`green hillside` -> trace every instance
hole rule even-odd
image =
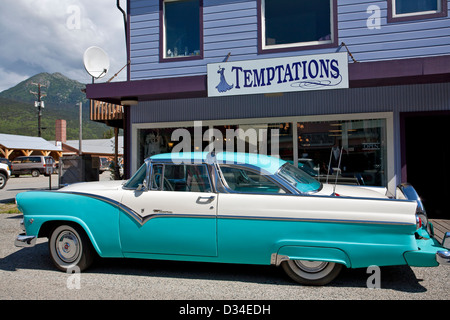
[[[89,102],[81,90],[85,88],[85,84],[70,79],[59,73],[41,73],[22,82],[15,86],[0,93],[0,133],[14,134],[32,136],[38,136],[38,120],[37,109],[33,103],[38,99],[31,91],[38,92],[38,87],[32,83],[39,83],[42,85],[41,90],[41,95],[47,95],[41,99],[46,104],[41,116],[42,137],[48,140],[55,140],[55,120],[64,118],[67,122],[67,140],[78,139],[79,132],[79,108],[78,103],[82,101],[83,107],[83,139],[94,139],[103,138],[104,133],[109,129],[106,125],[89,120]]]

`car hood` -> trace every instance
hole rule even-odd
[[[387,193],[387,189],[382,187],[353,186],[347,185],[341,185],[323,184],[322,190],[315,194],[320,195],[326,195],[328,196],[333,194],[333,192],[342,197],[348,197],[369,198],[380,198],[384,199],[388,198]]]
[[[119,201],[121,197],[122,191],[122,184],[125,182],[122,180],[115,180],[113,181],[86,182],[79,183],[75,183],[68,186],[62,188],[58,190],[58,192],[81,193],[85,193],[85,194],[102,196],[113,199]]]

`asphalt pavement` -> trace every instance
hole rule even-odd
[[[270,305],[270,301],[329,300],[450,300],[450,267],[414,268],[406,266],[384,267],[380,269],[379,287],[372,289],[367,286],[372,273],[365,269],[346,269],[330,285],[323,287],[311,287],[298,285],[285,276],[281,268],[270,266],[240,265],[129,259],[99,259],[91,268],[80,274],[67,274],[56,269],[50,260],[46,238],[38,239],[37,245],[32,248],[18,248],[14,246],[15,237],[21,232],[19,225],[22,214],[0,214],[0,300],[107,300],[111,299],[128,300],[214,300],[224,304],[223,300],[254,300],[255,305],[261,304],[258,300]],[[38,177],[24,176],[19,178],[11,178],[4,189],[0,191],[0,202],[13,201],[16,194],[28,190],[49,190],[49,177]],[[171,314],[181,311],[186,302],[168,306]],[[57,188],[58,176],[52,175],[52,189]],[[223,306],[219,306],[215,313],[230,311]],[[109,180],[109,173],[103,173],[100,180]],[[197,302],[197,306],[207,306],[207,302]],[[271,306],[274,313],[276,304]]]

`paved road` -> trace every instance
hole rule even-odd
[[[441,266],[434,268],[386,267],[381,269],[381,289],[367,289],[367,280],[370,275],[364,269],[346,270],[331,284],[326,287],[306,287],[295,284],[285,276],[281,269],[271,266],[234,265],[204,263],[195,263],[123,259],[103,259],[80,275],[70,275],[56,270],[49,258],[46,239],[39,239],[35,248],[16,248],[13,241],[20,231],[19,222],[22,216],[15,214],[0,214],[0,300],[31,299],[54,299],[58,300],[95,299],[132,299],[189,300],[193,299],[220,300],[336,300],[346,299],[381,300],[405,299],[410,300],[450,300],[450,268]],[[10,179],[7,185],[0,193],[0,199],[14,198],[15,193],[30,189],[48,189],[48,177],[23,177]],[[53,175],[52,185],[57,186],[57,176]],[[109,179],[108,175],[104,174],[101,179]]]
[[[321,300],[346,299],[366,299],[370,300],[395,299],[441,299],[448,300],[450,296],[450,268],[442,266],[431,268],[389,267],[381,268],[381,289],[370,289],[365,285],[369,276],[364,269],[346,270],[332,283],[326,287],[308,287],[297,285],[289,280],[280,269],[272,266],[232,265],[205,263],[195,263],[123,259],[103,259],[97,262],[88,270],[76,277],[56,270],[49,258],[46,239],[40,239],[34,248],[15,248],[14,243],[15,236],[20,232],[19,223],[22,216],[15,214],[0,214],[0,300],[17,299],[128,299],[137,300],[141,299],[184,300],[196,299],[217,300],[253,299],[260,300],[292,300],[317,299]]]

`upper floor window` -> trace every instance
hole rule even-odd
[[[161,0],[161,15],[160,19],[161,23],[160,50],[160,55],[162,60],[169,59],[198,59],[202,58],[202,28],[202,11],[203,5],[202,0]]]
[[[438,17],[442,17],[447,16],[447,0],[388,0],[388,22],[392,22],[414,20]]]
[[[310,49],[311,46],[318,47],[322,47],[337,46],[336,0],[298,0],[294,1],[288,0],[259,0],[259,6],[261,11],[259,16],[260,22],[260,52],[278,50],[282,51],[287,50]]]

